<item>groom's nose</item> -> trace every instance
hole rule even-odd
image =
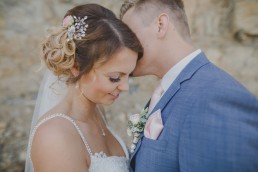
[[[128,79],[123,80],[120,84],[119,86],[118,84],[118,89],[122,91],[128,91],[129,89]]]

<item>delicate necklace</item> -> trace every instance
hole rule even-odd
[[[101,121],[97,119],[97,121],[98,129],[101,130],[101,134],[102,136],[106,136],[106,134],[104,128],[102,126]],[[74,118],[73,117],[74,120],[84,122],[84,121]]]
[[[106,135],[104,128],[103,128],[100,120],[96,120],[98,121],[99,128],[100,128],[102,133],[100,134],[105,137]],[[79,87],[78,81],[75,86],[75,88],[79,90],[80,91],[82,96],[86,99],[87,99],[83,92],[83,91],[80,90]],[[98,114],[98,113],[97,112],[97,114]],[[98,118],[99,118],[99,117],[98,116]]]
[[[101,120],[98,120],[98,124],[100,128],[102,133],[100,134],[105,137],[106,135],[104,128],[103,129]],[[99,117],[98,116],[98,118],[99,118]]]

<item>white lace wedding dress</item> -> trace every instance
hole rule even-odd
[[[106,125],[109,130],[117,140],[119,142],[125,153],[126,157],[111,156],[107,156],[104,152],[101,152],[93,153],[91,149],[89,143],[88,145],[87,140],[82,133],[79,127],[74,120],[70,117],[66,115],[62,114],[54,114],[45,118],[38,123],[34,128],[32,132],[30,140],[28,150],[29,148],[29,155],[31,154],[31,150],[32,142],[34,136],[36,132],[38,127],[39,127],[44,123],[54,118],[63,118],[71,122],[71,123],[75,128],[80,136],[90,156],[91,162],[89,169],[89,172],[129,172],[129,156],[127,148],[123,141],[118,137],[108,125]],[[32,163],[31,159],[30,158],[30,163]],[[30,165],[33,167],[33,164]]]

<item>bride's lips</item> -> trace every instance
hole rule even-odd
[[[108,95],[110,95],[114,98],[112,99],[117,99],[119,96],[119,94],[108,93],[110,94]]]

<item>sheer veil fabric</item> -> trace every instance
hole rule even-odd
[[[64,82],[60,82],[57,76],[53,75],[49,70],[46,70],[42,81],[39,90],[37,98],[33,115],[32,120],[30,134],[31,136],[32,131],[40,117],[57,104],[64,96],[67,90],[66,84]],[[29,143],[27,147],[27,152],[25,168],[25,172],[33,172],[33,166],[30,160],[29,151],[28,152],[29,145]]]

